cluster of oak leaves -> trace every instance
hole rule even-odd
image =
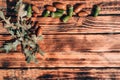
[[[32,16],[32,12],[31,14],[32,11],[31,6],[27,4],[25,4],[21,1],[23,0],[19,0],[16,5],[15,8],[16,14],[17,12],[17,18],[16,16],[17,20],[15,22],[11,21],[10,22],[11,18],[6,18],[2,11],[0,11],[0,19],[4,21],[5,25],[4,23],[4,27],[9,33],[10,35],[11,33],[12,39],[4,43],[2,47],[1,45],[0,51],[6,51],[7,54],[10,51],[16,51],[18,46],[19,46],[20,44],[22,53],[24,53],[27,62],[30,63],[31,61],[38,62],[35,55],[37,54],[35,53],[40,53],[42,56],[44,53],[40,48],[39,43],[38,45],[38,41],[41,41],[43,38],[41,34],[36,34],[36,29],[37,31],[36,27],[34,30],[30,20],[26,19],[29,18]],[[27,10],[24,9],[26,6],[27,5]],[[24,17],[27,16],[27,18]]]

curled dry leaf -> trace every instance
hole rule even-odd
[[[37,28],[36,35],[38,36],[42,35],[42,28],[40,26]]]

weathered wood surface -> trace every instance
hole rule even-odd
[[[27,67],[34,68],[39,68],[39,67],[43,68],[47,68],[52,67],[52,68],[59,67],[63,68],[65,67],[67,68],[72,67],[76,68],[77,66],[77,68],[86,67],[93,67],[95,68],[104,67],[102,68],[107,67],[119,67],[120,65],[120,56],[119,52],[106,52],[102,53],[88,52],[76,52],[73,51],[69,52],[61,52],[47,53],[43,56],[40,56],[40,54],[37,55],[37,60],[38,58],[39,62],[38,64],[33,63],[27,64],[29,63],[26,63],[24,55],[18,52],[17,53],[13,52],[8,54],[2,53],[0,55],[1,55],[0,58],[0,68],[29,68]]]
[[[84,17],[80,18],[76,17],[71,18],[67,23],[63,23],[59,21],[61,20],[57,19],[47,18],[36,18],[38,19],[33,18],[33,20],[39,21],[39,23],[43,29],[43,34],[70,34],[68,33],[72,34],[87,33],[119,33],[120,31],[120,19],[119,21],[120,16],[102,16],[94,18],[92,17]]]
[[[100,79],[105,80],[119,80],[120,78],[120,69],[118,68],[119,69],[115,68],[117,69],[111,68],[95,68],[97,69],[93,68],[67,68],[69,69],[65,68],[61,68],[47,69],[41,68],[43,69],[31,69],[27,68],[29,69],[13,69],[15,70],[6,69],[0,70],[1,73],[0,74],[1,75],[0,78],[2,80],[102,80]],[[33,74],[30,74],[31,73]]]
[[[41,17],[37,18],[31,18],[34,20],[38,21],[41,26],[43,30],[43,33],[44,39],[40,44],[43,50],[46,52],[44,56],[37,55],[39,62],[38,64],[30,63],[31,64],[26,64],[24,55],[19,51],[17,52],[10,52],[8,55],[3,52],[0,53],[0,80],[53,80],[115,80],[113,79],[118,80],[120,79],[120,25],[120,1],[118,0],[51,0],[32,0],[35,5],[39,7],[40,11],[44,10],[44,5],[48,4],[52,4],[52,2],[62,2],[70,4],[81,3],[87,3],[86,8],[83,9],[90,11],[93,5],[99,3],[103,2],[105,6],[102,6],[102,9],[99,16],[95,18],[90,16],[86,17],[73,17],[66,23],[61,22],[59,19],[54,19],[49,17],[45,18]],[[4,41],[8,40],[11,38],[8,34],[6,30],[2,27],[1,27],[0,28],[0,45],[2,45]],[[13,6],[8,3],[6,5],[6,0],[1,0],[0,3],[0,9]],[[0,23],[1,26],[3,26],[3,25],[4,24]]]
[[[65,51],[66,52],[75,51],[79,52],[77,51],[85,51],[100,52],[109,51],[107,52],[112,51],[120,51],[120,41],[119,43],[120,39],[120,34],[108,34],[104,35],[96,34],[98,35],[91,34],[87,35],[81,34],[73,35],[69,34],[71,35],[66,35],[62,34],[64,35],[44,35],[44,39],[40,44],[42,49],[46,52],[61,52]],[[9,40],[10,38],[10,36],[8,35],[0,35],[0,43],[1,45],[4,41],[5,40]]]
[[[72,18],[66,23],[61,22],[59,19],[55,18],[49,18],[51,17],[45,18],[41,17],[37,18],[32,18],[33,21],[39,21],[39,23],[43,30],[43,34],[76,34],[83,33],[87,34],[90,33],[112,33],[110,34],[114,33],[112,34],[116,33],[120,33],[120,16],[99,16],[95,18],[88,16],[90,17],[84,17],[78,18],[80,17],[74,17]],[[1,23],[0,22],[1,27],[0,28],[0,34],[7,34],[6,28],[5,30],[2,26],[4,25]]]

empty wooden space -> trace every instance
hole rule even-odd
[[[54,2],[61,2],[70,4],[83,3],[87,3],[85,10],[89,12],[94,4],[97,4],[102,2],[105,3],[100,13],[100,16],[96,17],[89,16],[87,17],[78,17],[74,16],[66,23],[61,22],[59,19],[47,17],[39,17],[37,18],[33,17],[32,20],[34,21],[38,21],[43,30],[43,32],[44,40],[40,43],[39,43],[42,49],[45,53],[44,57],[39,55],[39,54],[36,55],[39,62],[36,64],[32,62],[33,63],[27,64],[25,60],[24,53],[23,55],[19,49],[17,52],[12,52],[8,53],[0,52],[0,80],[119,80],[120,78],[120,1],[118,0],[32,0],[32,2],[38,6],[41,11],[41,13],[44,9],[44,5],[48,4],[52,4]],[[2,23],[0,23],[0,45],[2,45],[5,41],[10,39],[12,38],[4,28]],[[12,6],[5,2],[9,0],[1,0],[0,3],[0,8],[4,8],[4,9],[9,6],[11,7]],[[9,11],[8,14],[13,15]]]

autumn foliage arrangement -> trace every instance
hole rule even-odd
[[[41,41],[43,38],[41,30],[41,27],[34,22],[35,24],[32,23],[31,18],[32,16],[36,17],[37,17],[40,12],[38,8],[34,5],[32,4],[31,0],[19,0],[14,8],[15,14],[16,14],[15,21],[11,20],[11,18],[6,18],[3,12],[1,10],[0,13],[0,18],[5,24],[4,23],[4,28],[11,34],[12,38],[12,39],[4,43],[0,48],[1,51],[6,51],[7,54],[10,51],[17,51],[17,47],[20,46],[21,46],[21,50],[24,54],[26,58],[26,60],[29,64],[32,61],[37,62],[36,56],[36,53],[41,53],[39,54],[44,55],[44,52],[41,50],[40,45],[39,43],[38,45],[38,41]],[[87,12],[82,10],[85,6],[85,4],[77,4],[76,6],[70,5],[66,5],[62,3],[58,2],[54,3],[52,4],[54,5],[47,5],[42,14],[43,17],[45,17],[60,18],[65,24],[74,14],[77,15],[79,16],[77,17],[83,17],[90,15]],[[100,10],[100,6],[98,5],[94,5],[91,12],[91,15],[95,17],[99,15]],[[33,14],[34,12],[35,14]],[[34,15],[36,14],[36,16]]]
[[[0,49],[1,51],[5,51],[7,53],[10,51],[17,51],[17,47],[20,46],[21,46],[21,50],[23,54],[24,52],[25,57],[27,62],[30,63],[32,61],[37,62],[36,55],[35,57],[36,53],[40,53],[40,55],[44,55],[44,52],[41,50],[40,45],[39,43],[38,45],[38,41],[40,41],[44,38],[43,37],[40,31],[41,31],[41,30],[40,26],[33,26],[33,23],[31,22],[32,12],[32,6],[31,4],[27,4],[25,3],[21,0],[19,0],[16,5],[15,7],[16,17],[16,21],[12,21],[11,18],[6,18],[3,12],[1,10],[0,13],[0,19],[5,23],[4,26],[4,27],[12,37],[12,39],[6,42],[2,45]]]

